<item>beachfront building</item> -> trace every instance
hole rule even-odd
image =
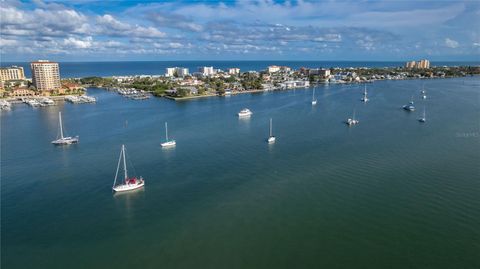
[[[189,69],[187,68],[179,67],[181,68],[177,68],[177,75],[180,77],[184,77],[189,75]]]
[[[430,68],[430,64],[429,60],[423,59],[417,62],[413,61],[406,62],[405,67],[406,68],[412,69],[413,68],[422,69],[426,69]]]
[[[165,75],[167,77],[172,77],[174,76],[176,71],[176,67],[168,67],[170,68],[166,68]]]
[[[229,68],[228,70],[228,74],[233,75],[238,75],[240,73],[240,69],[238,68]]]
[[[50,91],[60,89],[61,85],[60,83],[59,64],[56,62],[51,62],[47,60],[40,60],[31,63],[32,82],[36,89],[40,91]]]
[[[180,67],[168,67],[170,68],[166,68],[165,76],[168,77],[172,77],[176,76],[179,77],[183,77],[189,75],[189,70],[188,68]]]
[[[406,61],[405,68],[415,68],[416,64],[416,62],[414,61],[408,61],[407,63]]]
[[[430,62],[428,60],[424,59],[422,61],[421,59],[418,63],[417,61],[417,68],[422,69],[426,69],[430,68]]]
[[[199,72],[204,76],[210,76],[214,74],[215,73],[214,70],[213,66],[208,67],[204,66],[199,68]]]
[[[273,66],[268,66],[267,70],[269,74],[270,73],[275,73],[280,71],[280,66],[272,65]]]
[[[3,82],[11,80],[25,80],[24,70],[23,67],[13,66],[9,67],[4,67],[0,68],[0,81]]]
[[[325,78],[330,76],[330,70],[328,69],[323,69],[318,68],[314,69],[309,69],[308,72],[309,75],[317,75]]]

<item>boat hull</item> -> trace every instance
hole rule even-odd
[[[175,147],[176,145],[176,141],[170,141],[162,143],[161,142],[161,147],[165,148],[170,147]]]
[[[268,138],[267,141],[269,144],[275,143],[276,139],[274,136],[272,136]]]
[[[66,137],[68,138],[58,139],[51,142],[51,143],[55,145],[66,145],[75,144],[79,142],[79,138],[77,137],[72,138],[70,137]]]
[[[143,187],[145,184],[144,180],[141,180],[141,182],[136,184],[126,184],[118,185],[112,188],[113,191],[116,192],[125,192],[135,190]]]

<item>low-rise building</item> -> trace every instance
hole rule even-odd
[[[317,68],[315,69],[309,69],[308,74],[311,75],[317,75],[325,78],[326,77],[330,76],[330,70],[328,69],[321,69]]]
[[[275,73],[279,71],[280,71],[280,66],[272,65],[273,66],[267,66],[269,67],[267,69],[268,73]]]
[[[17,87],[13,89],[13,90],[9,92],[9,95],[12,97],[20,97],[35,96],[36,94],[36,92],[31,89],[27,88],[29,87],[21,86],[23,87]]]

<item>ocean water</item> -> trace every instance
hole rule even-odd
[[[394,81],[378,81],[368,85],[370,103],[360,103],[364,85],[337,85],[321,86],[316,90],[318,105],[311,107],[312,90],[308,89],[201,99],[179,102],[156,98],[143,101],[134,101],[100,89],[88,89],[88,93],[98,98],[97,104],[74,105],[66,102],[54,107],[33,109],[24,105],[15,105],[12,111],[1,113],[1,268],[480,268],[480,98],[480,78],[468,78]],[[130,174],[145,177],[146,188],[131,193],[113,194],[111,190],[121,144],[127,147]],[[80,136],[80,144],[66,147],[56,147],[49,143],[56,137],[58,110],[62,113],[67,134]],[[166,150],[161,148],[166,120],[169,124],[169,135],[177,141],[177,148]],[[361,124],[348,128],[343,122],[354,110]],[[250,120],[239,120],[236,113],[246,106],[254,112]],[[266,144],[271,117],[277,141],[274,145]],[[410,113],[400,108],[413,97],[418,110]],[[417,122],[426,106],[427,124]],[[428,99],[419,99],[422,83],[427,91]]]
[[[394,67],[403,66],[405,62],[363,61],[136,61],[128,61],[124,62],[60,62],[60,74],[62,78],[75,78],[91,76],[110,76],[133,75],[161,75],[165,74],[165,68],[178,66],[188,68],[191,73],[196,72],[200,66],[210,66],[224,70],[228,68],[235,67],[240,68],[242,72],[254,70],[255,71],[265,70],[270,65],[276,65],[289,66],[295,69],[302,67],[317,68],[344,67]],[[471,62],[432,62],[431,66],[466,66],[464,65],[476,66],[480,65],[479,61]],[[0,66],[8,66],[15,65],[24,67],[25,75],[31,78],[30,65],[26,62],[1,62]]]

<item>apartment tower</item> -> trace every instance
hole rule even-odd
[[[31,63],[32,81],[37,90],[42,91],[47,91],[61,88],[60,80],[59,67],[58,62],[51,62],[47,60],[40,60]]]

